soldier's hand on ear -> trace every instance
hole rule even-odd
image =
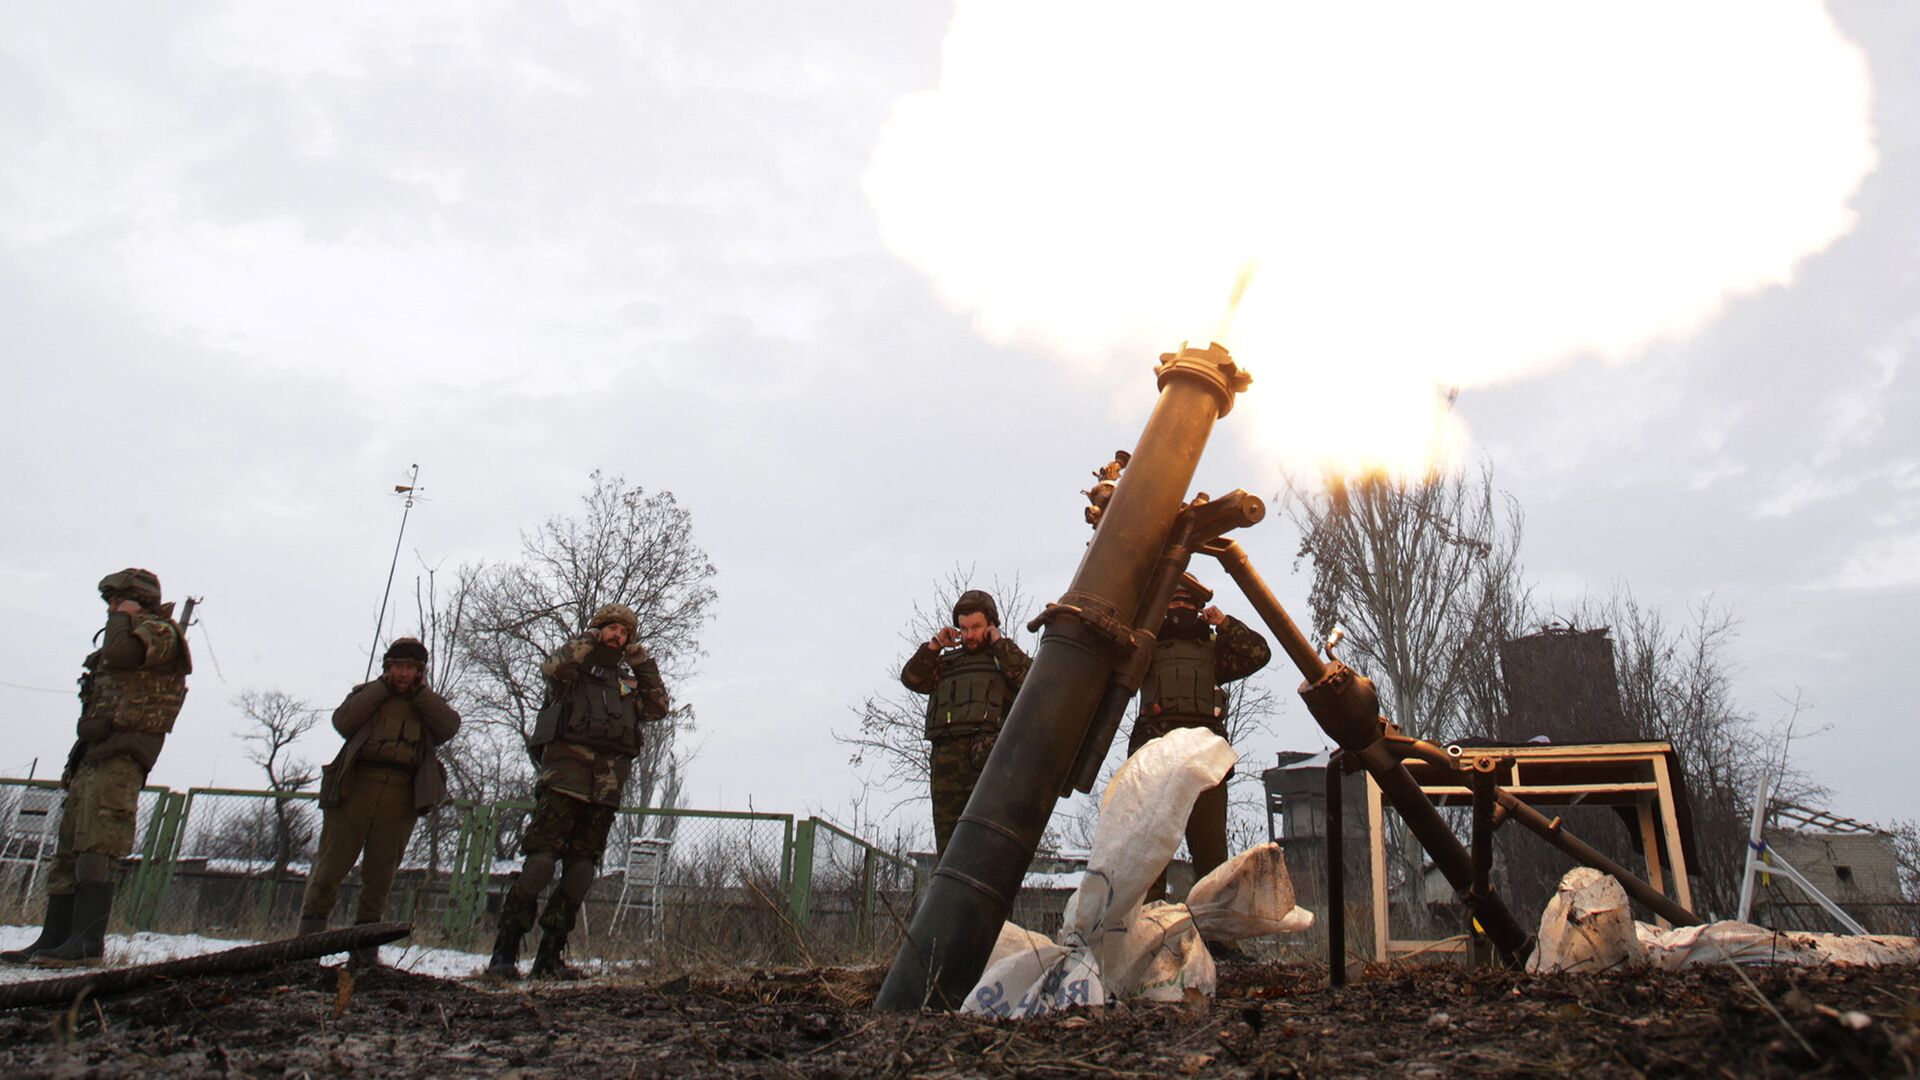
[[[930,647],[937,650],[951,647],[960,643],[961,635],[959,631],[952,627],[942,627],[929,642]]]
[[[1217,606],[1209,606],[1202,613],[1202,617],[1206,623],[1215,627],[1222,625],[1227,617]]]
[[[651,658],[643,643],[636,641],[626,647],[624,657],[629,666],[636,668]]]
[[[1002,634],[997,626],[989,625],[986,631],[985,636],[986,641],[990,644],[1001,640]]]

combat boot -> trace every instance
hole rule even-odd
[[[104,942],[114,889],[112,882],[82,882],[76,886],[73,898],[71,934],[63,944],[37,952],[31,960],[35,965],[56,966],[98,963],[104,953]]]
[[[42,931],[38,939],[20,949],[0,952],[0,961],[12,963],[26,963],[35,955],[64,943],[71,934],[74,905],[74,894],[48,895]]]
[[[352,948],[349,952],[347,964],[350,969],[363,972],[383,967],[379,954],[379,945],[365,945]],[[356,926],[366,924],[357,922]]]
[[[580,978],[580,974],[560,959],[566,943],[566,935],[544,932],[541,938],[529,977],[537,979],[563,981],[573,981]]]
[[[502,924],[497,933],[490,962],[486,974],[502,979],[517,980],[519,976],[517,965],[523,931],[516,927]]]
[[[328,920],[326,916],[320,917],[302,917],[299,922],[296,938],[308,936],[326,931],[328,927]]]

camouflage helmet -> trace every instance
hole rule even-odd
[[[101,580],[98,587],[102,599],[110,602],[121,596],[131,597],[145,607],[154,607],[160,604],[162,597],[161,586],[158,578],[152,571],[141,568],[128,568],[108,575]]]
[[[419,639],[411,637],[402,637],[394,640],[382,656],[383,667],[398,662],[412,663],[424,668],[428,665],[429,651]]]
[[[968,590],[963,592],[954,605],[952,611],[953,622],[957,625],[961,617],[966,614],[978,613],[984,615],[991,626],[1000,626],[1000,619],[996,604],[990,594],[982,590]]]
[[[615,623],[624,625],[628,630],[630,636],[638,634],[638,618],[630,607],[619,603],[609,603],[598,609],[589,623],[590,629],[597,629]]]

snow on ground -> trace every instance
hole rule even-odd
[[[124,967],[198,955],[249,944],[249,940],[221,939],[192,934],[169,934],[142,932],[130,935],[114,934],[107,938],[106,966]],[[400,943],[383,946],[380,951],[382,962],[397,969],[443,978],[462,978],[478,974],[488,963],[488,955]],[[0,963],[0,984],[71,975],[82,969],[57,969]],[[0,926],[0,950],[20,949],[35,940],[41,931],[39,926]],[[599,973],[598,961],[578,961],[569,959],[570,964],[589,974]],[[531,949],[525,949],[521,969],[524,974],[530,958]],[[329,964],[343,963],[344,957],[335,956],[324,961]]]

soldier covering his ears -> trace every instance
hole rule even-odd
[[[937,852],[943,853],[1032,661],[1017,645],[999,632],[999,613],[991,595],[979,589],[964,592],[952,609],[953,626],[942,628],[908,659],[900,677],[907,689],[928,695],[925,734],[930,743],[930,781]]]
[[[528,745],[539,769],[534,813],[520,844],[526,862],[503,903],[488,974],[515,978],[521,938],[533,927],[540,896],[560,866],[560,879],[538,920],[542,934],[531,975],[542,978],[572,978],[560,955],[590,888],[635,757],[643,750],[642,722],[663,720],[672,707],[657,665],[637,638],[637,616],[628,606],[615,603],[599,608],[586,630],[560,645],[542,665],[548,693]],[[621,665],[632,671],[633,688],[623,685]]]
[[[1200,608],[1205,598],[1185,583],[1175,591],[1157,637],[1155,651],[1139,694],[1139,707],[1129,740],[1129,756],[1148,742],[1179,727],[1203,727],[1226,739],[1227,693],[1223,684],[1246,678],[1266,665],[1272,654],[1265,637],[1215,607]],[[1224,781],[1200,794],[1186,826],[1186,838],[1196,880],[1226,861],[1227,788]],[[1148,900],[1165,899],[1166,878],[1164,871],[1148,892]]]
[[[77,737],[62,778],[66,790],[56,852],[49,874],[45,918],[41,936],[25,948],[0,954],[0,959],[49,963],[95,962],[101,959],[114,890],[114,870],[133,847],[139,794],[184,703],[191,660],[182,628],[173,619],[173,604],[163,603],[159,579],[149,569],[129,568],[102,578],[97,588],[109,611],[99,647],[85,659]]]
[[[435,751],[456,734],[462,718],[425,680],[429,650],[415,637],[394,639],[384,654],[381,678],[355,687],[332,715],[333,726],[346,740],[336,759],[324,768],[319,800],[324,816],[318,852],[303,898],[300,934],[324,931],[344,876],[361,861],[361,882],[355,924],[381,921],[396,873],[418,819],[445,799],[445,771]],[[377,963],[377,947],[355,952],[354,962],[364,967]]]

